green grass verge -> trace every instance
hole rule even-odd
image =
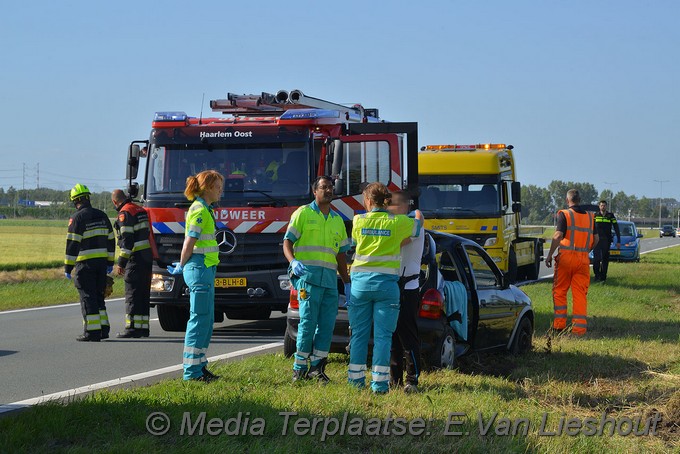
[[[387,452],[543,452],[547,453],[678,452],[680,447],[680,284],[676,276],[680,261],[680,247],[644,255],[641,263],[612,263],[607,284],[592,285],[589,294],[589,333],[583,339],[565,335],[547,337],[552,311],[550,282],[523,287],[535,302],[536,328],[533,352],[517,357],[506,354],[472,354],[460,361],[458,370],[421,374],[422,393],[413,396],[397,391],[379,397],[366,390],[356,390],[346,385],[347,357],[332,354],[327,370],[333,382],[325,387],[313,382],[290,384],[292,360],[276,353],[212,366],[223,379],[210,384],[170,380],[144,388],[101,392],[68,404],[49,403],[0,420],[0,445],[5,451],[126,452]],[[584,421],[597,429],[604,414],[624,431],[632,427],[636,417],[655,429],[655,435],[608,435],[613,423],[605,425],[603,435],[548,435],[558,431],[560,418]],[[167,415],[172,426],[162,436],[150,436],[147,426],[156,411]],[[392,435],[375,434],[379,423],[382,431],[390,417],[426,426],[421,435],[403,423],[391,422]],[[347,414],[346,434],[334,433],[322,440],[324,424],[332,433]],[[461,413],[461,425],[451,425],[452,413]],[[519,422],[514,436],[507,423]],[[315,418],[320,418],[315,433],[310,432]],[[497,415],[486,435],[483,428]],[[296,412],[286,423],[285,412]],[[352,435],[361,425],[364,435]],[[201,435],[200,416],[206,415]],[[540,429],[544,417],[547,421],[542,434]],[[161,428],[160,419],[155,419],[154,427]]]
[[[79,295],[72,282],[64,277],[62,268],[57,269],[41,270],[36,274],[24,271],[13,272],[11,281],[7,276],[11,273],[0,273],[0,281],[4,281],[0,286],[0,311],[55,305],[75,302],[79,302]],[[124,296],[124,282],[122,277],[114,277],[113,293],[110,298],[120,297]]]

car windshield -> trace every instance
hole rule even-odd
[[[622,236],[634,236],[633,227],[632,225],[628,224],[629,225],[624,225],[620,226],[620,232]]]
[[[201,146],[182,146],[175,148],[171,146],[154,146],[149,154],[149,161],[147,169],[146,195],[182,194],[185,188],[187,177],[209,169],[218,170],[225,178],[223,201],[242,201],[246,200],[297,197],[309,195],[310,171],[309,151],[306,143],[295,142],[272,144],[239,144],[234,146],[206,148]]]
[[[459,177],[448,175],[426,175],[420,177],[421,194],[419,200],[419,207],[424,213],[426,217],[444,218],[453,216],[462,217],[494,216],[500,214],[500,194],[498,182],[496,177]]]

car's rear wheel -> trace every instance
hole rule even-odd
[[[296,340],[291,337],[287,328],[286,331],[284,335],[284,356],[288,358],[292,357],[296,350]]]
[[[437,343],[436,347],[432,353],[430,359],[430,367],[433,369],[453,369],[456,363],[455,354],[455,348],[456,344],[454,330],[448,325],[447,325],[442,336]]]
[[[511,351],[513,355],[523,354],[531,350],[532,346],[533,332],[533,327],[530,319],[525,315],[520,322],[512,344]]]

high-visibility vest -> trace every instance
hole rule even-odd
[[[341,249],[348,249],[349,243],[346,233],[344,222],[340,216],[332,210],[326,218],[322,212],[314,210],[310,205],[304,205],[296,210],[293,214],[287,230],[297,238],[293,245],[295,258],[306,265],[317,266],[337,271],[337,263],[336,256]]]
[[[560,243],[560,251],[572,251],[587,254],[591,248],[593,240],[593,213],[589,212],[579,213],[570,208],[559,212],[564,214],[566,221],[566,233]]]
[[[189,236],[192,231],[192,236],[199,235],[193,249],[193,254],[202,254],[205,256],[204,263],[206,267],[214,266],[219,263],[219,248],[215,236],[216,230],[215,221],[212,213],[212,209],[206,205],[202,199],[197,198],[190,207],[187,214],[185,232],[185,236]]]
[[[420,226],[419,222],[405,215],[395,215],[382,211],[373,211],[368,213],[355,216],[353,222],[352,238],[356,245],[356,251],[352,265],[352,273],[361,272],[369,272],[393,275],[399,275],[401,257],[400,252],[401,241],[412,236],[418,236]]]

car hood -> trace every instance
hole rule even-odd
[[[510,285],[510,289],[512,290],[515,300],[515,301],[526,304],[526,305],[531,306],[532,304],[531,300],[528,295],[519,288],[514,285]]]

